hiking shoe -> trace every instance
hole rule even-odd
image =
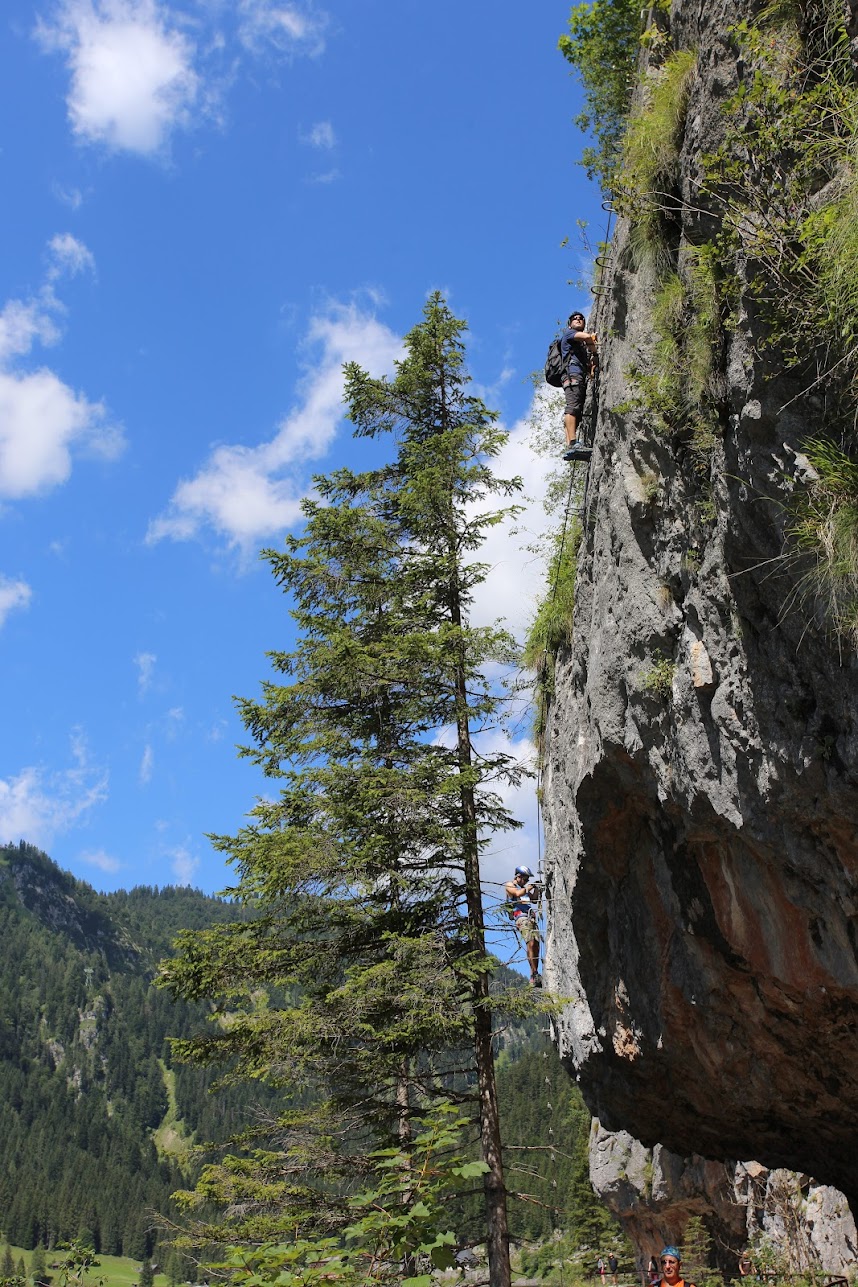
[[[590,461],[592,454],[592,448],[577,443],[573,443],[563,454],[561,458],[565,461]]]
[[[541,977],[538,972],[531,974],[530,981],[530,985],[535,988],[542,988],[542,981]]]

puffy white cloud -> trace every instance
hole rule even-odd
[[[96,806],[107,798],[108,776],[106,771],[91,764],[83,737],[77,732],[71,739],[73,764],[67,769],[50,771],[41,766],[28,766],[12,777],[0,780],[0,837],[5,842],[17,842],[20,838],[45,847],[59,834],[69,830]]]
[[[239,36],[246,48],[258,54],[266,46],[285,56],[298,54],[317,56],[324,51],[327,16],[320,12],[311,12],[308,8],[275,0],[241,0],[239,7]]]
[[[76,394],[51,371],[44,368],[29,374],[0,372],[0,497],[19,498],[40,493],[66,481],[71,471],[71,449],[74,444],[111,460],[122,450],[123,440],[119,429],[104,423],[105,410],[102,404],[89,402],[83,395]]]
[[[29,605],[32,595],[31,587],[22,580],[12,580],[0,574],[0,628],[2,628],[9,613],[18,608],[25,608]]]
[[[256,446],[218,445],[196,476],[178,484],[166,513],[150,523],[147,539],[151,544],[166,537],[181,541],[199,536],[208,528],[233,547],[246,553],[263,538],[274,536],[299,520],[301,502],[308,485],[306,464],[324,456],[333,441],[342,412],[343,382],[342,365],[352,359],[375,375],[390,370],[403,345],[400,338],[375,318],[353,305],[333,304],[327,312],[312,319],[307,338],[307,348],[320,352],[299,386],[299,403],[281,422],[273,439]]]
[[[332,149],[336,143],[336,137],[332,124],[328,121],[321,121],[313,125],[310,130],[300,135],[301,142],[320,149]]]
[[[61,336],[54,317],[64,309],[54,293],[54,284],[63,276],[94,268],[94,259],[86,246],[68,233],[55,236],[48,245],[48,266],[45,283],[33,300],[9,300],[0,312],[0,496],[12,499],[38,494],[66,481],[70,474],[72,448],[113,460],[125,447],[122,432],[105,421],[105,407],[72,390],[49,369],[23,370],[20,361],[37,344],[54,345]]]
[[[105,144],[108,148],[150,155],[162,150],[174,129],[190,121],[190,110],[199,96],[200,82],[193,65],[194,48],[184,33],[171,23],[168,12],[151,0],[63,0],[52,23],[42,23],[36,32],[44,45],[64,51],[72,78],[66,103],[73,132],[84,141]]]

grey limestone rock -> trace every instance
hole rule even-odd
[[[594,321],[605,342],[576,595],[573,646],[559,656],[548,731],[544,789],[550,906],[545,980],[570,1001],[555,1022],[560,1051],[604,1128],[632,1134],[626,1177],[637,1173],[636,1148],[662,1148],[703,1167],[752,1156],[767,1168],[789,1168],[858,1200],[858,811],[858,658],[801,608],[797,569],[784,556],[787,501],[811,479],[803,444],[819,418],[819,402],[758,343],[761,323],[746,300],[724,341],[719,370],[722,410],[703,490],[700,461],[685,443],[658,434],[637,405],[630,371],[651,353],[655,269],[633,258],[627,222],[620,218],[614,238],[612,271]],[[707,215],[698,202],[699,152],[718,134],[722,100],[739,81],[729,26],[749,14],[740,0],[674,4],[674,38],[699,51],[682,154],[678,250],[700,239]]]

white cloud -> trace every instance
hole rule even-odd
[[[193,67],[194,48],[184,34],[170,22],[170,14],[151,0],[63,0],[52,24],[41,24],[36,33],[46,47],[64,51],[72,79],[66,103],[74,135],[88,142],[149,156],[162,150],[176,126],[186,125],[199,93],[199,78]]]
[[[479,558],[490,566],[487,578],[475,591],[471,619],[474,624],[491,624],[500,618],[520,642],[534,614],[537,602],[544,592],[545,560],[543,548],[546,534],[557,526],[557,517],[548,515],[545,507],[550,481],[550,470],[546,457],[535,450],[534,433],[544,436],[556,417],[554,408],[537,395],[528,414],[513,426],[494,464],[494,473],[501,478],[521,477],[524,490],[508,502],[522,507],[520,513],[487,530]],[[562,443],[562,430],[557,429],[558,452]],[[505,507],[502,500],[496,507]]]
[[[56,234],[49,243],[50,265],[48,275],[50,280],[55,280],[63,274],[76,275],[83,271],[94,271],[95,267],[94,257],[87,247],[70,233]]]
[[[56,343],[61,336],[54,317],[64,311],[53,290],[60,276],[94,268],[94,261],[89,249],[69,233],[56,235],[48,245],[48,266],[45,284],[31,301],[9,300],[0,313],[0,497],[17,498],[39,494],[66,481],[71,471],[72,448],[112,460],[123,450],[124,440],[120,429],[105,422],[105,407],[72,390],[49,369],[23,370],[20,363],[38,342],[45,346]]]
[[[0,364],[6,365],[11,358],[27,354],[37,341],[46,346],[52,345],[58,341],[60,333],[43,300],[22,301],[13,299],[7,302],[0,314]]]
[[[327,25],[326,15],[291,4],[278,3],[274,0],[241,0],[239,7],[239,36],[245,47],[256,54],[266,46],[285,56],[298,54],[317,56],[323,52],[325,45],[324,37]]]
[[[0,629],[5,623],[6,617],[15,609],[28,607],[32,596],[32,591],[30,586],[22,580],[12,580],[0,574]]]
[[[496,881],[509,880],[516,864],[526,863],[536,869],[536,835],[537,813],[536,785],[534,776],[524,776],[518,784],[499,782],[492,787],[514,817],[523,824],[521,829],[499,833],[485,852],[481,863],[484,879]],[[475,737],[475,750],[484,757],[499,754],[508,755],[531,772],[536,768],[536,747],[528,734],[515,739],[507,731],[497,730]]]
[[[72,767],[48,772],[43,766],[26,766],[16,776],[0,780],[0,837],[5,842],[16,842],[20,839],[45,847],[59,834],[69,830],[84,818],[94,807],[107,799],[108,776],[106,771],[90,764],[85,741],[78,732],[71,737]]]
[[[144,749],[139,769],[139,780],[141,784],[145,785],[151,780],[154,764],[154,753],[151,745],[147,744]]]
[[[172,849],[169,853],[172,860],[172,871],[179,885],[190,885],[194,875],[199,866],[199,858],[194,856],[186,846],[182,845]]]
[[[151,685],[155,665],[157,661],[157,655],[150,652],[139,652],[134,658],[134,663],[138,670],[138,690],[141,696],[147,692]]]
[[[313,125],[310,130],[300,135],[300,141],[311,146],[322,149],[332,149],[336,143],[336,137],[332,124],[328,121],[322,121]]]
[[[38,494],[66,481],[71,473],[71,449],[73,445],[110,459],[119,454],[124,443],[120,430],[103,423],[105,410],[102,404],[89,402],[84,396],[75,393],[48,369],[43,368],[30,374],[0,373],[0,497],[17,498]]]
[[[321,351],[299,385],[300,402],[281,422],[273,439],[257,446],[219,445],[195,477],[178,484],[166,513],[150,523],[147,539],[151,544],[166,537],[178,540],[197,538],[208,528],[246,555],[260,539],[273,536],[299,520],[301,501],[309,484],[306,464],[324,456],[333,440],[342,414],[343,363],[354,360],[375,375],[390,370],[403,345],[401,339],[374,317],[351,305],[333,304],[326,313],[312,319],[307,338],[307,348]]]
[[[118,871],[121,865],[118,859],[110,855],[105,850],[96,850],[94,851],[86,851],[80,854],[81,861],[89,865],[93,866],[106,873],[114,873]]]

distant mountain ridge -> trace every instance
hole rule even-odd
[[[2,885],[11,883],[22,909],[34,916],[44,927],[63,935],[75,946],[86,951],[101,951],[115,969],[124,965],[132,969],[142,967],[141,950],[134,945],[124,928],[113,919],[104,905],[104,897],[60,868],[39,850],[23,843],[14,849],[8,847],[0,852],[0,898],[4,897]]]

